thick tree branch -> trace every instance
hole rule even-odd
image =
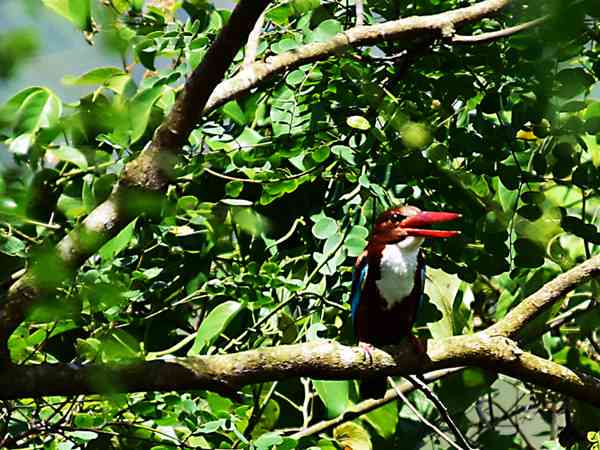
[[[410,345],[389,348],[387,352],[375,350],[371,361],[365,358],[361,349],[327,341],[321,341],[267,348],[226,355],[203,356],[144,362],[118,366],[60,364],[14,367],[0,372],[0,400],[51,395],[71,395],[113,391],[128,392],[206,389],[229,394],[247,385],[304,376],[319,379],[342,379],[413,374],[466,365],[484,368],[550,389],[600,407],[600,379],[575,371],[521,350],[515,342],[501,336],[493,337],[483,333],[473,335],[450,337],[429,342],[427,353],[418,355]]]
[[[8,338],[25,317],[33,303],[54,290],[62,280],[68,278],[83,262],[121,229],[131,218],[139,213],[126,207],[136,203],[131,187],[146,194],[161,192],[167,185],[170,171],[173,166],[176,152],[180,150],[202,114],[207,101],[217,84],[222,80],[236,53],[245,43],[256,21],[268,4],[270,0],[240,0],[226,24],[200,64],[190,76],[167,118],[157,130],[149,147],[126,166],[124,174],[112,195],[92,212],[81,225],[72,230],[58,245],[55,251],[45,262],[46,267],[32,268],[10,288],[0,310],[0,366],[11,364],[7,346]],[[50,281],[44,272],[56,270],[58,274]]]
[[[482,19],[498,12],[509,4],[511,0],[486,0],[471,6],[434,15],[410,17],[375,25],[355,27],[338,34],[328,41],[308,44],[299,47],[291,51],[267,58],[266,62],[257,62],[245,68],[235,76],[219,84],[206,104],[206,112],[211,111],[231,100],[245,95],[260,84],[277,75],[305,64],[333,56],[351,48],[376,44],[381,42],[404,39],[443,36],[452,37],[455,29],[467,23]]]
[[[485,332],[491,336],[505,336],[511,339],[517,339],[520,331],[530,322],[538,316],[555,302],[563,298],[566,294],[574,289],[579,285],[593,278],[600,276],[600,255],[596,255],[575,267],[567,272],[560,275],[547,283],[539,290],[525,299],[507,314],[502,320],[488,328]]]

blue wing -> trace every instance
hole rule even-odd
[[[353,273],[353,278],[351,296],[351,314],[353,323],[356,324],[356,317],[361,295],[368,272],[368,263],[366,253],[363,253],[357,260]]]
[[[417,320],[420,311],[423,305],[424,301],[425,288],[426,272],[426,265],[422,256],[420,252],[419,257],[420,272],[421,282],[421,293],[415,314],[415,321]]]

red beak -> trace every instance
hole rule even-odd
[[[460,231],[423,229],[418,227],[427,226],[433,224],[451,221],[461,218],[461,214],[449,212],[422,211],[415,215],[408,217],[401,222],[400,225],[407,234],[413,236],[440,238],[454,237],[460,234]]]

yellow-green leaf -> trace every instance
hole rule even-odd
[[[338,426],[334,429],[333,434],[334,438],[341,447],[350,450],[371,450],[372,446],[369,434],[362,426],[353,422],[349,422]]]

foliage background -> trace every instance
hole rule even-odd
[[[597,250],[600,107],[590,92],[599,75],[597,11],[586,1],[558,7],[549,1],[542,8],[564,20],[490,45],[461,47],[427,42],[382,44],[376,49],[365,48],[299,68],[204,118],[175,168],[172,185],[164,198],[138,196],[130,203],[143,213],[85,264],[73,283],[59,289],[60,302],[46,302],[20,327],[9,342],[14,362],[126,361],[172,354],[213,354],[321,338],[352,342],[348,300],[351,261],[363,248],[371,219],[384,206],[406,201],[430,208],[463,211],[462,238],[428,245],[431,298],[418,327],[421,335],[437,337],[472,332],[502,317],[516,302]],[[93,13],[105,32],[93,37],[126,49],[133,76],[117,67],[65,79],[85,93],[79,103],[69,104],[48,88],[25,91],[4,106],[1,123],[5,145],[18,164],[6,163],[2,175],[2,281],[28,264],[37,265],[53,285],[61,272],[46,257],[48,248],[107,196],[126,160],[140,151],[173,101],[176,87],[201,57],[226,15],[196,2],[197,24],[162,25],[169,20],[169,9],[146,10],[142,18],[133,2],[115,2],[116,13]],[[271,433],[337,415],[357,399],[354,383],[292,380],[245,389],[244,401],[235,403],[214,393],[157,394],[153,393],[10,402],[4,409],[5,432],[22,443],[67,448],[177,446],[209,448],[239,445],[330,448],[344,442],[340,436],[307,439],[300,444]],[[498,380],[491,374],[473,370],[440,381],[436,388],[456,415],[469,408],[460,425],[485,448],[524,448],[523,438],[491,425],[487,400],[497,398],[500,382],[514,384],[516,401],[496,404],[494,418],[505,408],[520,411],[513,420],[523,421],[529,407],[547,424],[535,441],[554,449],[563,399],[514,380]],[[259,55],[282,53],[303,43],[325,40],[353,24],[353,8],[338,3],[298,1],[275,6],[267,16],[274,24],[259,45]],[[597,309],[530,343],[530,350],[571,366],[599,374],[596,338]],[[368,431],[375,445],[420,445],[429,430],[401,405],[391,404],[355,423]],[[370,2],[378,20],[452,9],[461,2],[415,2],[413,11],[397,11],[387,2]],[[574,406],[577,428],[584,432],[598,424],[597,410]],[[596,284],[577,290],[562,307],[567,310],[594,298]],[[536,17],[538,11],[515,6],[506,17],[506,26]],[[482,20],[464,33],[495,30],[504,24],[504,18]],[[433,420],[437,413],[418,393],[412,400]],[[532,336],[561,311],[558,307],[529,329]],[[127,24],[120,41],[112,33],[114,24]],[[90,22],[71,20],[85,31],[94,31]],[[428,445],[441,446],[431,434]]]

